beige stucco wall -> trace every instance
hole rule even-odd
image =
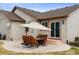
[[[69,41],[73,42],[75,37],[78,36],[79,38],[79,9],[76,10],[70,14],[68,18],[67,19],[67,37],[68,41]]]
[[[11,38],[14,40],[22,40],[22,35],[23,35],[27,34],[25,32],[25,28],[20,26],[20,25],[24,23],[20,22],[13,22],[8,19],[4,14],[0,13],[0,32],[2,32],[6,34],[6,38],[7,40],[11,40]],[[11,23],[8,25],[10,25],[8,28],[7,23]]]
[[[66,44],[67,40],[67,19],[65,17],[63,20],[62,18],[61,25],[61,37],[62,39]],[[64,25],[63,23],[64,20]]]
[[[24,23],[20,22],[11,22],[11,29],[12,35],[12,39],[16,41],[17,40],[22,40],[22,35],[26,35],[25,28],[20,26],[20,25]]]
[[[6,25],[8,24],[6,23],[11,23],[9,20],[4,14],[0,13],[0,32],[2,32],[6,34],[6,39],[9,40],[10,40],[11,36],[11,27]]]
[[[26,24],[27,23],[32,20],[38,20],[25,13],[18,9],[17,9],[13,12],[16,14],[25,20],[26,20]],[[33,29],[30,28],[28,34],[29,35],[37,36],[39,32],[39,30]]]

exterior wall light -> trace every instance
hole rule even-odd
[[[10,27],[10,23],[8,21],[6,24],[6,29],[9,29]]]
[[[10,25],[10,23],[6,23],[6,26],[9,27]]]

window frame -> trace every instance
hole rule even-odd
[[[50,29],[51,27],[51,23],[54,23],[54,28],[55,32],[54,30],[54,37],[51,37],[51,31],[50,34],[50,38],[61,38],[61,29],[60,31],[61,27],[61,22],[59,21],[51,21],[50,24]],[[56,22],[59,22],[60,24],[60,29],[59,27],[60,34],[59,32],[59,37],[56,37],[56,31],[55,33],[56,29],[55,31],[56,28],[55,28],[56,26]]]

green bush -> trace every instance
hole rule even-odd
[[[79,48],[79,42],[70,42],[69,44],[74,46],[78,46]]]

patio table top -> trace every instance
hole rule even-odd
[[[36,40],[43,40],[43,38],[36,38]]]

